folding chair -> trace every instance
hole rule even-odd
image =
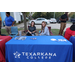
[[[14,26],[15,27],[11,27],[11,34],[9,36],[13,37],[12,38],[18,35],[18,28]]]
[[[51,27],[48,27],[50,34],[53,35],[53,33],[51,31]]]

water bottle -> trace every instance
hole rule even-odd
[[[21,31],[19,31],[19,36],[21,36]]]

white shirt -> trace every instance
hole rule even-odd
[[[45,26],[44,31],[43,33],[43,29],[41,35],[45,35],[48,36],[50,35],[49,30],[47,26]]]

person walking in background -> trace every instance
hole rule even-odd
[[[61,16],[60,20],[61,22],[60,30],[59,31],[59,35],[63,35],[63,32],[66,26],[66,22],[68,19],[68,12],[65,12],[65,14]]]
[[[48,27],[46,26],[46,22],[43,21],[42,24],[42,32],[39,34],[42,36],[49,36],[50,35]]]
[[[11,15],[10,17],[10,12],[6,12],[5,25],[6,25],[5,28],[8,34],[12,33],[11,32],[11,26],[15,25],[14,24],[14,19]]]
[[[0,16],[0,18],[0,37],[1,35],[1,28],[2,20]]]

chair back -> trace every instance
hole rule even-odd
[[[11,34],[17,34],[18,33],[18,29],[15,25],[14,27],[11,27]]]
[[[50,34],[53,35],[53,33],[51,31],[51,27],[48,27]]]
[[[50,33],[51,30],[51,27],[48,27]]]

